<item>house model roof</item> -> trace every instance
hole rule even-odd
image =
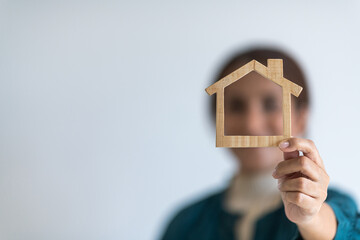
[[[224,77],[205,89],[210,96],[219,91],[223,91],[225,87],[226,87],[237,81],[249,73],[254,71],[266,78],[281,86],[284,90],[288,90],[292,94],[298,97],[301,92],[303,88],[300,86],[283,77],[283,63],[282,59],[267,59],[267,67],[255,60],[254,59],[231,73]]]

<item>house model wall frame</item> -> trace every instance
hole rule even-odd
[[[205,89],[210,96],[216,93],[216,147],[272,147],[277,146],[283,140],[291,137],[291,94],[297,97],[299,96],[303,88],[300,86],[283,77],[283,59],[267,59],[267,67],[255,60],[251,61],[224,77]],[[281,86],[282,88],[282,95],[283,131],[283,136],[248,136],[224,135],[224,88],[237,81],[252,71],[254,71],[266,78]]]

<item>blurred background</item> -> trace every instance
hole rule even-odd
[[[234,171],[234,161],[226,149],[215,148],[215,127],[210,120],[209,105],[210,98],[205,91],[222,62],[234,52],[256,44],[264,44],[281,48],[289,52],[298,59],[305,69],[310,81],[310,92],[313,100],[309,136],[317,145],[331,179],[331,185],[339,186],[352,194],[360,205],[360,160],[358,155],[360,130],[360,112],[359,103],[360,1],[176,1],[70,1],[0,0],[0,240],[33,239],[157,239],[173,213],[187,202],[226,184]]]

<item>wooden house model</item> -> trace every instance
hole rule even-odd
[[[283,77],[283,59],[267,59],[267,67],[255,60],[251,61],[224,77],[205,89],[210,96],[216,93],[216,147],[269,147],[276,146],[283,140],[291,137],[291,94],[298,97],[302,90],[302,87]],[[237,81],[252,71],[254,71],[282,87],[282,101],[283,123],[283,135],[277,136],[262,136],[224,135],[224,88]]]

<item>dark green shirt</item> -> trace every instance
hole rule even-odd
[[[233,214],[225,210],[224,205],[224,201],[226,189],[221,190],[221,191],[211,194],[197,202],[193,203],[177,212],[168,225],[161,239],[168,240],[237,240],[235,234],[235,224],[237,220],[242,217],[242,214]],[[326,202],[333,208],[337,221],[337,231],[335,236],[335,240],[345,240],[360,239],[360,214],[358,211],[357,206],[354,200],[350,195],[335,188],[329,187]],[[287,219],[283,204],[281,206],[258,219],[256,223],[254,235],[255,240],[263,239],[270,240],[288,240],[303,239],[299,232],[296,224]]]

